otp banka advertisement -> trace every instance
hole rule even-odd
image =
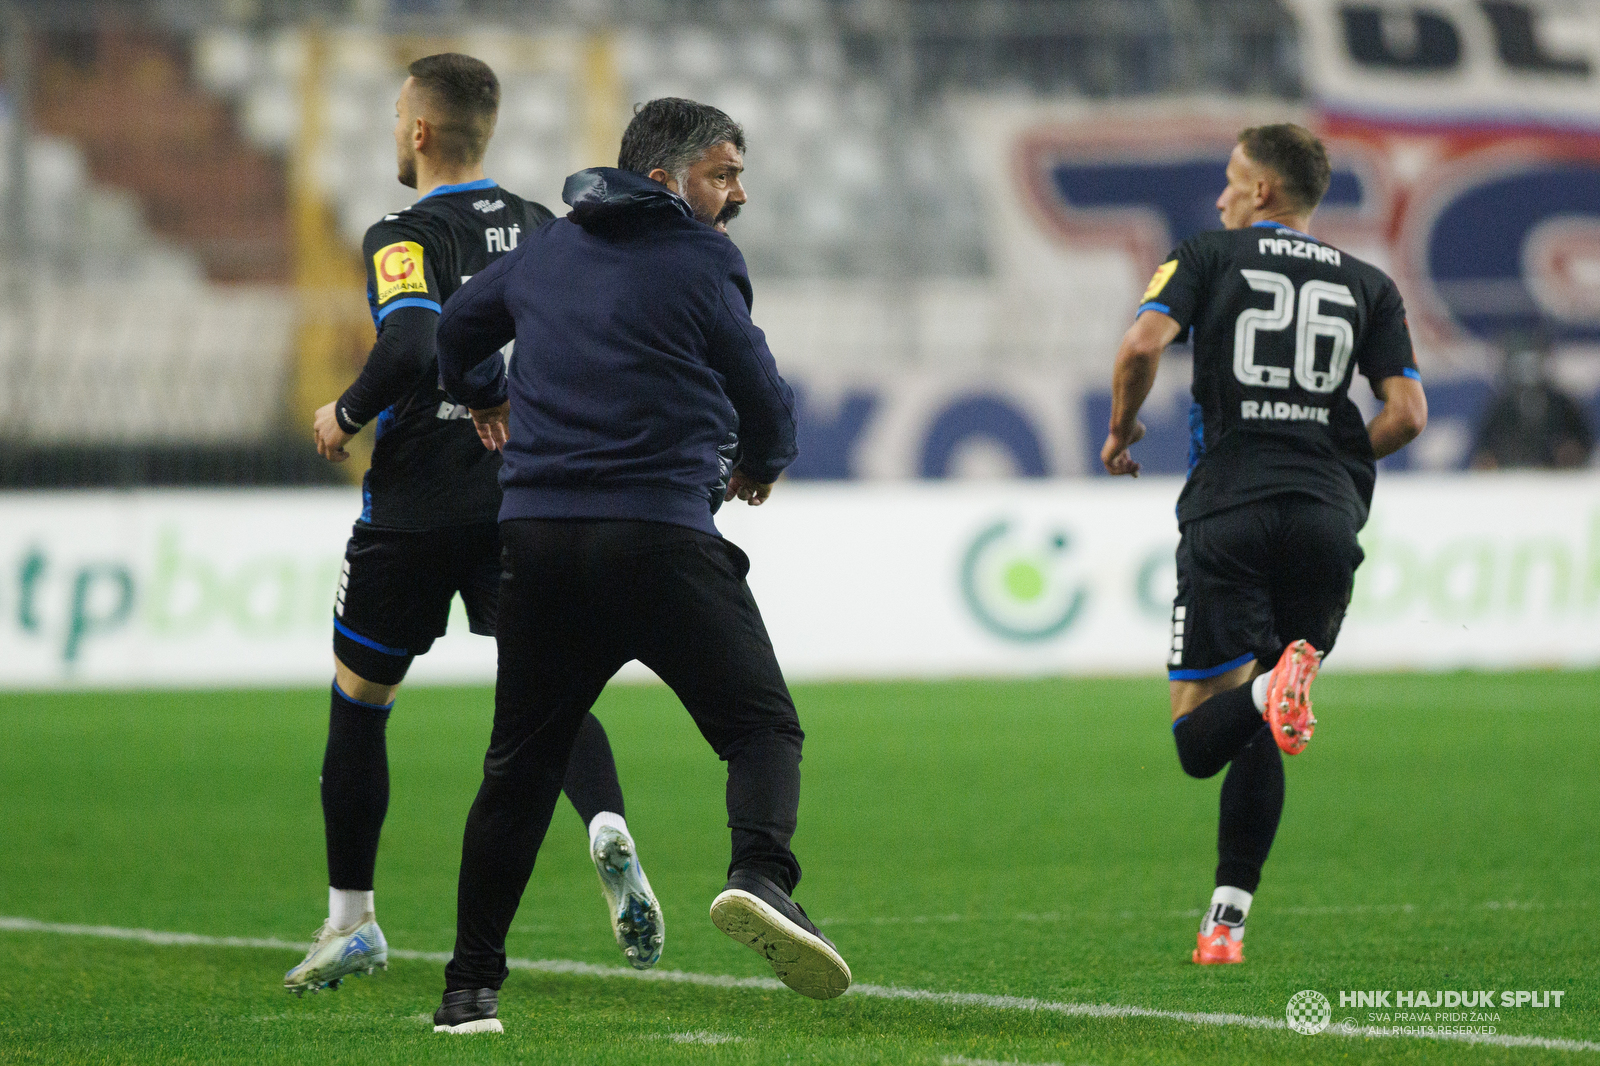
[[[718,526],[751,558],[750,581],[786,675],[793,679],[1160,673],[1171,650],[1177,477],[1142,477],[1138,481],[1081,479],[825,484],[785,480],[761,508],[730,504],[717,513]],[[163,685],[282,686],[326,683],[330,669],[333,611],[344,545],[361,503],[355,490],[178,491],[22,494],[0,501],[0,688]],[[1508,473],[1467,478],[1403,473],[1384,480],[1362,540],[1366,556],[1330,669],[1592,666],[1600,662],[1600,475]],[[410,682],[489,682],[495,677],[495,643],[469,633],[458,602],[449,633],[413,666]],[[649,679],[635,665],[623,679]]]

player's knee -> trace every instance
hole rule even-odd
[[[1199,730],[1193,728],[1185,715],[1174,722],[1173,733],[1180,764],[1185,773],[1198,779],[1204,779],[1215,775],[1225,763],[1217,761],[1209,751]]]
[[[335,681],[341,692],[349,699],[363,703],[378,706],[386,706],[394,702],[399,686],[399,677],[390,682],[363,677],[336,656],[335,663],[336,674]]]
[[[1222,764],[1218,764],[1201,754],[1188,749],[1180,742],[1178,746],[1178,755],[1181,767],[1187,775],[1197,779],[1207,779],[1219,772]]]
[[[403,680],[415,656],[412,652],[393,649],[380,650],[347,637],[345,633],[335,630],[333,648],[337,675],[342,681],[347,677],[352,685],[379,686],[392,690],[397,688]],[[355,698],[363,698],[346,689],[347,694]]]

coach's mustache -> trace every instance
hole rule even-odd
[[[719,213],[716,217],[715,223],[724,223],[738,216],[742,207],[739,204],[729,201]]]

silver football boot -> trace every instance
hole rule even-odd
[[[337,988],[347,975],[369,975],[378,969],[387,969],[388,946],[373,914],[367,911],[353,926],[343,930],[335,929],[326,921],[318,931],[313,943],[303,961],[285,974],[284,986],[287,991],[300,995],[307,991],[316,992],[324,988]]]
[[[608,826],[599,830],[591,848],[591,857],[598,873],[616,940],[631,965],[637,969],[649,969],[659,960],[664,942],[664,917],[647,878],[640,866],[633,841],[619,829]]]

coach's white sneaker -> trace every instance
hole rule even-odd
[[[597,831],[591,847],[591,856],[598,874],[616,940],[631,965],[637,969],[649,969],[660,959],[664,941],[664,918],[656,898],[638,860],[634,843],[625,832],[612,826],[604,826]]]
[[[388,946],[372,912],[367,912],[353,925],[341,931],[326,921],[318,931],[314,941],[304,960],[285,975],[283,987],[299,996],[306,991],[316,992],[323,988],[337,988],[346,975],[369,975],[378,969],[387,969]]]
[[[849,989],[853,975],[835,947],[792,899],[773,881],[747,870],[735,870],[711,906],[711,920],[724,933],[762,954],[770,963],[776,976],[791,989],[813,999],[832,999]]]

